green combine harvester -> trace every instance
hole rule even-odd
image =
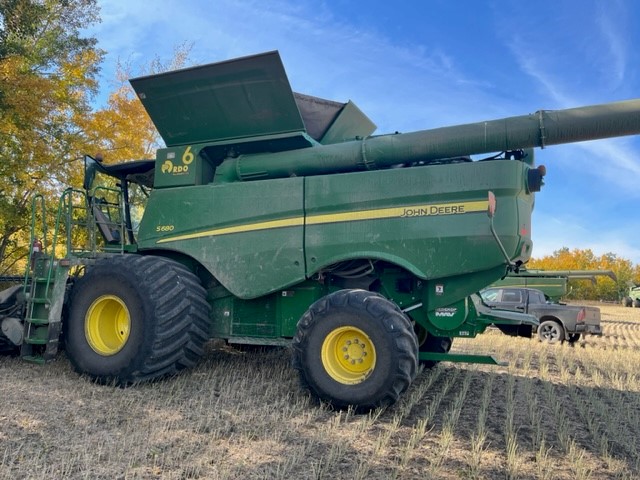
[[[376,126],[351,102],[341,103],[292,92],[278,52],[269,53],[134,79],[130,82],[166,144],[153,159],[114,165],[86,156],[84,188],[65,190],[58,205],[56,225],[48,229],[42,196],[35,198],[31,250],[25,284],[2,292],[0,350],[19,353],[26,361],[43,363],[55,356],[63,338],[66,354],[76,370],[100,382],[124,385],[171,375],[197,364],[207,340],[218,337],[232,344],[289,345],[302,382],[315,397],[338,407],[352,405],[361,411],[392,403],[410,386],[420,363],[430,366],[441,360],[494,363],[493,357],[449,353],[454,337],[475,337],[493,323],[514,334],[530,335],[537,319],[520,313],[488,309],[476,292],[524,264],[531,256],[531,218],[535,193],[542,187],[545,168],[534,164],[533,147],[640,133],[640,100],[555,111],[409,133],[371,136]],[[484,160],[472,161],[470,155],[493,154]]]

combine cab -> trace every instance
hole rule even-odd
[[[60,332],[64,330],[66,354],[77,371],[101,382],[128,384],[173,374],[197,363],[209,338],[221,338],[233,344],[290,345],[301,380],[314,396],[337,407],[352,405],[362,410],[393,403],[412,382],[420,362],[430,366],[441,360],[494,363],[493,357],[449,353],[454,337],[474,337],[493,324],[529,332],[538,320],[522,313],[488,309],[477,292],[527,261],[531,254],[531,217],[535,194],[543,185],[544,168],[535,166],[532,148],[640,132],[640,101],[633,101],[561,111],[540,111],[531,115],[403,134],[371,136],[376,126],[351,102],[341,103],[292,92],[278,53],[270,53],[130,80],[165,142],[154,160],[110,165],[87,156],[83,190],[67,189],[59,204],[57,225],[52,234],[34,224],[33,243],[43,245],[31,253],[32,268],[23,289],[2,297],[14,308],[2,321],[3,345],[14,346],[27,361],[44,362],[56,354]],[[493,154],[482,161],[471,161],[470,154]]]
[[[629,289],[626,295],[622,299],[621,304],[626,307],[631,307],[640,308],[640,286],[629,285]]]

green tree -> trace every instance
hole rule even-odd
[[[95,38],[84,37],[80,30],[99,21],[97,0],[0,0],[0,274],[19,273],[19,264],[26,256],[28,231],[30,224],[30,200],[36,191],[43,193],[53,206],[59,192],[79,170],[74,160],[84,139],[76,119],[90,111],[90,100],[97,87],[95,80],[102,56]]]

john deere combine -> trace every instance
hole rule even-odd
[[[130,80],[166,144],[154,160],[111,165],[86,157],[84,188],[66,190],[59,204],[57,225],[50,230],[34,220],[31,269],[24,286],[3,292],[2,345],[19,348],[26,361],[44,362],[56,354],[62,334],[66,353],[76,370],[102,382],[125,384],[173,374],[196,363],[208,338],[222,338],[231,343],[292,346],[294,366],[313,395],[336,406],[354,405],[362,410],[394,402],[413,380],[419,362],[456,361],[494,362],[491,357],[449,354],[453,337],[474,337],[496,323],[506,332],[530,334],[533,316],[487,309],[476,292],[527,261],[531,254],[531,217],[535,193],[542,187],[545,168],[535,166],[532,147],[640,133],[640,101],[554,111],[411,133],[373,136],[374,124],[351,102],[339,103],[292,92],[277,51],[254,56]],[[504,152],[473,162],[470,155]],[[36,218],[44,217],[44,206],[36,200]],[[147,194],[145,209],[137,201]]]

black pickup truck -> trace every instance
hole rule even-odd
[[[601,335],[602,331],[600,326],[601,316],[600,311],[597,307],[575,306],[548,302],[543,293],[539,290],[528,288],[506,287],[490,287],[481,292],[482,299],[489,307],[528,313],[537,317],[540,323],[537,329],[537,334],[540,340],[552,343],[567,341],[572,344],[579,339],[581,334],[588,334]]]

